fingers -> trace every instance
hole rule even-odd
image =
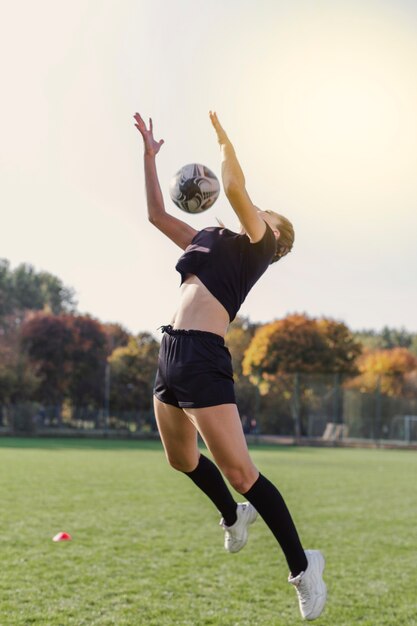
[[[144,136],[147,131],[146,126],[144,122],[139,113],[135,113],[134,117],[135,121],[135,126],[143,136]]]
[[[219,124],[216,112],[210,111],[209,112],[210,119],[213,125],[214,126],[215,126]]]
[[[217,112],[209,111],[209,116],[217,136],[217,139],[220,145],[227,144],[225,143],[230,142],[226,133],[219,121],[217,116]]]
[[[136,112],[134,116],[133,116],[137,123],[145,127],[145,124],[142,118],[139,113]]]
[[[215,127],[217,126],[221,127],[221,125],[220,123],[216,112],[210,111],[209,114],[212,122]]]
[[[153,123],[152,118],[149,118],[149,130],[148,130],[144,121],[140,115],[139,113],[135,113],[134,116],[133,116],[136,122],[135,126],[139,129],[142,134],[149,132],[152,136],[153,134]]]
[[[149,130],[148,130],[144,121],[140,115],[139,113],[135,113],[133,117],[135,118],[136,124],[135,125],[142,134],[150,132],[152,135],[153,129],[152,118],[149,118]]]
[[[222,126],[219,121],[216,113],[211,111],[209,113],[212,124],[218,136],[225,134],[225,132]]]

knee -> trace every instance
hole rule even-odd
[[[237,492],[241,494],[245,494],[252,486],[257,479],[259,474],[255,467],[251,467],[247,468],[230,468],[224,471],[227,479],[230,484]]]
[[[171,468],[179,472],[188,473],[192,471],[196,468],[198,461],[195,461],[183,458],[179,458],[170,456],[167,456],[167,460]]]

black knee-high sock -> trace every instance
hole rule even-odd
[[[283,498],[277,488],[266,478],[260,474],[258,478],[254,484],[244,496],[255,508],[264,520],[278,541],[285,555],[292,576],[297,576],[301,571],[305,571],[307,567],[307,560],[292,518]]]
[[[217,466],[205,456],[200,455],[199,462],[196,468],[190,472],[184,472],[212,501],[220,512],[226,524],[230,526],[234,524],[237,518],[236,511],[237,505],[228,489],[224,480]]]

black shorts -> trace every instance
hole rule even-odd
[[[181,408],[200,408],[214,406],[227,403],[236,403],[231,355],[221,336],[210,332],[193,330],[174,329],[170,326],[162,326],[163,335],[159,352],[158,367],[154,387],[154,394],[161,402]]]

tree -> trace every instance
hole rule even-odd
[[[107,337],[100,323],[89,316],[77,316],[65,315],[65,320],[72,333],[72,340],[69,351],[69,359],[71,364],[70,378],[68,390],[68,398],[74,407],[103,407],[104,401],[104,375],[108,348]]]
[[[250,322],[248,318],[240,316],[237,316],[233,322],[229,326],[226,337],[226,342],[232,357],[234,368],[235,379],[238,380],[243,375],[242,366],[244,354],[250,343],[253,337],[257,327],[257,325]]]
[[[399,347],[404,347],[409,349],[417,354],[417,334],[408,332],[405,328],[400,329],[390,328],[386,326],[379,332],[372,330],[364,330],[356,332],[354,334],[355,339],[361,343],[366,350],[389,349]]]
[[[256,331],[257,325],[250,322],[248,318],[237,316],[234,321],[230,324],[226,337],[226,342],[231,354],[233,363],[235,386],[236,397],[240,415],[250,420],[258,412],[259,394],[257,387],[251,382],[249,376],[243,374],[242,366],[244,355]]]
[[[343,323],[328,319],[316,319],[300,314],[293,314],[258,328],[245,355],[243,363],[243,373],[259,380],[267,381],[281,373],[326,373],[352,374],[356,372],[355,360],[361,351],[361,346],[354,339],[350,331]]]
[[[30,264],[20,264],[16,269],[11,270],[9,262],[5,259],[0,259],[0,400],[7,403],[18,402],[32,398],[42,391],[42,386],[32,362],[27,353],[21,350],[20,333],[20,327],[28,317],[28,312],[44,310],[57,314],[66,311],[71,311],[74,307],[74,291],[64,286],[61,280],[47,272],[37,272]],[[59,386],[52,395],[60,395]]]
[[[60,279],[47,272],[41,272],[37,273],[31,265],[22,263],[12,273],[11,277],[12,281],[13,295],[15,308],[19,310],[39,310],[46,309],[55,314],[72,311],[75,305],[74,300],[74,293],[72,289],[65,287]]]
[[[386,395],[391,396],[408,395],[406,391],[410,391],[410,384],[411,376],[417,369],[417,357],[406,348],[396,347],[397,348],[369,351],[365,352],[358,360],[358,367],[360,375],[348,382],[347,386],[365,393],[372,393],[377,390]]]
[[[106,335],[108,344],[108,348],[109,356],[117,347],[123,347],[127,346],[131,335],[121,324],[115,323],[103,323],[102,326],[103,330]]]
[[[399,347],[408,348],[411,346],[413,337],[405,328],[397,329],[390,328],[386,326],[382,330],[380,334],[381,338],[381,348],[385,349],[389,349]]]
[[[26,353],[40,381],[35,399],[50,405],[60,405],[68,394],[72,364],[71,359],[71,350],[73,339],[73,335],[65,317],[39,313],[31,316],[22,324],[21,335],[22,348]]]
[[[5,327],[0,327],[0,405],[7,405],[30,400],[36,391],[39,382],[25,354],[20,350],[19,327],[13,323],[13,319],[6,319]]]
[[[68,312],[74,312],[76,308],[75,292],[72,288],[65,286],[59,278],[47,272],[40,272],[38,275],[38,282],[43,299],[43,308],[49,309],[52,313],[57,314]]]
[[[417,357],[417,334],[414,334],[412,337],[412,341],[410,347],[409,346],[410,351],[413,355]]]
[[[109,358],[111,370],[111,382],[110,405],[112,410],[149,410],[152,405],[152,390],[157,366],[159,343],[150,333],[140,333],[135,337],[131,337],[127,346],[116,348]]]
[[[40,381],[37,391],[37,399],[45,404],[60,405],[64,399],[69,399],[75,407],[90,404],[100,408],[103,404],[104,374],[105,360],[107,352],[107,339],[99,323],[88,316],[77,316],[68,314],[56,315],[41,312],[33,314],[24,322],[21,331],[22,346],[29,358]]]
[[[70,288],[66,287],[59,278],[47,272],[37,272],[31,265],[23,263],[11,271],[9,262],[5,259],[0,259],[0,318],[15,313],[21,317],[25,311],[34,310],[47,310],[55,314],[74,311],[75,307],[74,291]]]
[[[347,327],[343,323],[324,318],[316,319],[300,314],[293,314],[258,328],[245,354],[243,362],[243,372],[258,386],[261,396],[265,396],[270,392],[274,392],[275,403],[280,406],[286,420],[286,404],[294,422],[296,437],[300,436],[303,429],[303,415],[308,398],[310,405],[313,400],[314,391],[307,385],[305,377],[301,379],[300,374],[333,374],[331,385],[334,386],[334,376],[345,376],[357,373],[355,361],[361,350],[361,346],[357,343]]]
[[[9,315],[13,310],[14,303],[12,293],[12,284],[11,277],[10,266],[9,262],[5,259],[0,259],[0,318]]]

